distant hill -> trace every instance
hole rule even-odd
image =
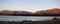
[[[44,14],[47,15],[45,14],[50,15],[59,15],[60,13],[60,9],[56,8],[52,8],[54,9],[50,9],[41,11],[37,11],[33,14],[43,15]]]
[[[42,10],[34,12],[24,11],[16,11],[4,10],[0,11],[0,15],[17,15],[22,16],[20,15],[25,16],[60,16],[60,9],[58,8],[54,8],[52,9]]]

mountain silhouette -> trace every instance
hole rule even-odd
[[[16,11],[4,10],[0,11],[0,14],[3,15],[34,15],[32,16],[36,15],[39,16],[40,15],[44,16],[42,15],[49,15],[47,16],[52,15],[60,15],[60,9],[58,8],[54,8],[52,9],[42,10],[34,12],[25,11],[21,11],[20,9],[20,11]]]
[[[47,12],[50,14],[60,14],[60,9],[56,8],[52,9]]]
[[[41,11],[36,11],[35,14],[40,14],[38,15],[45,14],[52,14],[50,15],[55,14],[60,14],[60,9],[56,8],[52,8],[54,9],[50,9]]]

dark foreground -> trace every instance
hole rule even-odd
[[[0,24],[60,24],[60,20],[52,20],[40,21],[30,21],[32,20],[28,21],[24,20],[25,21],[16,21],[18,22],[14,21],[0,21]]]

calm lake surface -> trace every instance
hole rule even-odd
[[[37,21],[46,20],[50,20],[55,17],[51,16],[53,17],[47,17],[43,16],[45,17],[39,16],[4,16],[0,15],[0,21],[19,21],[28,20]],[[56,17],[59,18],[60,18],[60,17]]]

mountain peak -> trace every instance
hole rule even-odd
[[[60,13],[60,9],[58,8],[54,8],[48,11],[50,12],[48,13],[52,14],[56,14]]]
[[[59,10],[59,8],[54,8],[51,10]]]

